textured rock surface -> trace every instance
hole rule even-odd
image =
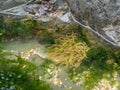
[[[87,26],[91,27],[94,31],[95,32],[104,39],[105,39],[109,42],[117,46],[120,46],[120,0],[66,0],[71,10],[73,16],[74,16],[77,21],[86,26]]]
[[[0,3],[1,7],[0,6],[1,11],[0,12],[1,14],[5,14],[14,16],[18,16],[19,18],[19,16],[23,17],[26,16],[24,17],[28,16],[32,17],[36,20],[42,20],[43,22],[47,22],[57,18],[65,22],[70,22],[69,17],[70,13],[66,12],[68,11],[68,6],[65,2],[64,0],[7,0],[3,1]]]
[[[16,15],[21,16],[28,16],[32,15],[34,17],[35,15],[35,19],[39,19],[45,21],[49,21],[49,19],[51,19],[52,16],[57,17],[65,22],[68,22],[69,20],[69,13],[67,13],[68,8],[64,1],[67,1],[67,5],[68,4],[71,11],[73,17],[75,21],[83,26],[84,26],[91,30],[105,40],[114,45],[120,47],[120,0],[0,0],[0,13]],[[46,2],[44,4],[40,3],[42,2]],[[37,18],[40,17],[43,16],[43,18]],[[48,18],[49,16],[50,18]],[[48,17],[45,17],[46,16]]]
[[[22,4],[26,3],[28,1],[26,0],[1,0],[0,3],[0,9],[5,10],[3,9],[8,9],[19,5]]]

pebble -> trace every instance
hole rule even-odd
[[[60,78],[58,77],[54,77],[56,78],[52,78],[54,79],[52,80],[54,85],[62,85],[62,82]]]
[[[12,74],[9,74],[9,77],[12,77]]]
[[[68,86],[64,85],[65,88]]]
[[[15,90],[15,86],[13,85],[12,87],[11,85],[9,89],[11,90]]]
[[[1,79],[5,79],[5,77],[1,77]]]
[[[3,72],[2,74],[1,72],[0,76],[4,76]]]
[[[72,90],[72,87],[69,87],[70,90]]]
[[[41,78],[43,77],[39,76],[39,80],[43,79]]]
[[[21,78],[23,76],[19,75],[18,74],[18,78]]]
[[[67,81],[67,78],[64,79]]]

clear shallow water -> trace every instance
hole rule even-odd
[[[46,55],[45,51],[44,53],[45,46],[44,45],[40,45],[37,41],[38,40],[29,40],[23,41],[19,40],[17,41],[9,41],[5,43],[2,43],[0,46],[1,46],[5,49],[9,51],[13,51],[12,50],[19,52],[26,52],[32,49],[34,49],[38,51],[42,57],[45,57]]]
[[[50,67],[45,68],[47,67],[44,68],[44,70],[42,66],[41,65],[43,64],[48,65],[50,64],[43,63],[45,59],[43,59],[42,61],[41,56],[43,58],[48,54],[45,51],[45,46],[38,43],[37,40],[28,40],[24,41],[18,40],[16,41],[10,41],[3,43],[0,44],[0,46],[1,46],[6,50],[11,51],[9,52],[14,51],[19,53],[22,52],[27,52],[31,50],[32,49],[37,50],[35,51],[39,52],[41,57],[40,57],[39,57],[35,55],[31,56],[29,61],[30,61],[37,66],[36,73],[37,74],[42,78],[44,79],[42,80],[45,80],[50,84],[51,90],[79,90],[79,86],[78,86],[70,80],[67,73],[64,68],[58,67],[53,64],[51,64],[55,67],[54,69]],[[53,79],[54,79],[56,69],[57,67],[59,77],[62,83],[62,85],[61,86],[57,85],[54,85]],[[45,70],[49,71],[49,70],[51,71],[45,74],[43,73],[44,71]],[[47,75],[50,74],[51,72],[51,78],[48,78]]]
[[[77,85],[71,81],[65,68],[57,66],[52,63],[48,64],[49,61],[45,60],[47,59],[41,59],[42,56],[43,58],[48,54],[45,51],[45,46],[38,43],[37,40],[24,40],[26,41],[20,40],[16,40],[18,41],[9,41],[4,43],[0,43],[0,47],[1,45],[5,50],[12,51],[12,50],[18,52],[28,52],[33,49],[38,52],[39,52],[40,56],[38,56],[34,55],[30,56],[29,62],[30,60],[33,64],[37,65],[35,66],[37,67],[35,72],[37,72],[35,73],[44,80],[47,81],[47,84],[48,82],[51,88],[51,90],[88,90],[84,88],[84,86]],[[54,81],[53,81],[55,78],[56,72],[55,74],[56,70],[59,72],[57,73],[62,83],[62,85],[61,86],[57,85],[54,85]],[[117,89],[110,89],[113,90],[119,90]],[[101,90],[99,89],[93,89],[96,90]],[[80,77],[82,77],[81,75]],[[109,80],[108,81],[109,83]]]

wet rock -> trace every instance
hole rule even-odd
[[[7,3],[11,5],[7,5],[9,6],[4,8],[6,8],[5,10],[1,8],[2,10],[0,12],[2,14],[6,14],[16,16],[29,16],[34,18],[32,19],[38,20],[42,20],[40,21],[47,22],[53,20],[56,18],[65,22],[68,22],[69,20],[69,16],[67,10],[68,12],[68,7],[66,3],[65,4],[64,0],[59,1],[61,0],[32,0],[28,2],[29,1],[23,0],[19,1],[19,2],[17,1],[16,0],[17,4],[15,4],[18,6],[14,7],[15,6],[10,3],[14,2],[12,0]],[[20,1],[21,4],[22,1],[26,1],[22,4],[17,5]],[[5,4],[7,2],[6,0]]]
[[[119,31],[120,27],[118,27],[120,24],[120,0],[66,0],[71,10],[71,12],[73,16],[77,23],[78,23],[86,27],[90,27],[88,28],[90,29],[97,34],[102,38],[112,44],[116,46],[120,46],[120,38],[117,38],[120,36],[120,32]],[[110,27],[111,28],[107,27],[110,26],[111,24],[114,28],[114,30]],[[104,29],[107,28],[107,31],[104,32]]]
[[[106,35],[115,42],[117,42],[115,43],[119,42],[118,45],[120,45],[120,26],[111,26],[113,25],[109,26],[105,28],[102,29],[104,30]]]
[[[45,22],[47,22],[53,20],[53,18],[57,18],[65,22],[70,22],[70,18],[69,20],[70,14],[68,14],[68,8],[70,8],[70,10],[72,14],[73,20],[80,24],[81,25],[89,29],[93,32],[99,36],[103,39],[112,44],[116,46],[120,46],[120,0],[1,0],[0,3],[0,13],[13,15],[14,16],[30,16],[34,18],[36,20],[41,20]],[[66,3],[67,1],[67,5]],[[68,6],[69,4],[69,7]]]
[[[26,2],[26,0],[3,0],[5,1],[0,1],[1,3],[1,7],[0,7],[3,11],[3,9],[8,9],[19,5],[27,3]]]
[[[66,13],[66,14],[63,15],[63,14],[58,15],[57,17],[62,21],[67,22],[71,22],[69,16],[70,18],[70,13]]]

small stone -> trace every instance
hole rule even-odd
[[[9,77],[12,77],[12,74],[9,74]]]
[[[62,82],[60,78],[59,77],[55,77],[54,79],[53,77],[53,84],[56,85],[62,85]]]
[[[2,74],[1,72],[0,76],[4,76],[3,72]]]
[[[39,80],[43,79],[41,78],[43,77],[39,76]]]
[[[5,77],[1,77],[1,79],[5,79]]]
[[[64,79],[67,81],[67,78]]]
[[[18,74],[18,78],[21,78],[23,76],[19,75]]]
[[[10,86],[10,90],[15,90],[15,86],[13,85],[14,86]]]
[[[72,90],[72,87],[69,87],[70,90]]]
[[[68,86],[64,85],[65,88]]]

